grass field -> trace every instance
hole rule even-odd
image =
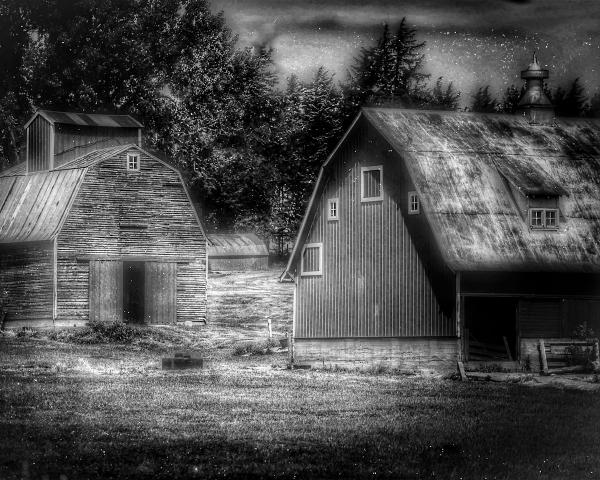
[[[251,286],[270,283],[273,273],[251,278],[223,276],[213,279],[210,310],[215,322],[199,330],[166,329],[143,341],[119,345],[87,345],[51,339],[46,336],[0,336],[0,479],[27,478],[128,478],[167,479],[192,478],[364,478],[573,479],[598,478],[600,471],[600,393],[541,386],[485,382],[460,382],[443,378],[286,369],[286,352],[239,356],[237,346],[243,342],[261,343],[265,341],[264,317],[271,314],[277,336],[289,328],[288,310],[289,290],[279,286],[263,296]],[[160,356],[184,343],[187,348],[201,351],[210,361],[209,369],[168,373],[159,369]]]

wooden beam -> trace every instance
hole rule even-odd
[[[504,345],[508,356],[509,361],[513,362],[513,357],[512,357],[508,343],[506,336],[501,337],[503,338]]]
[[[540,356],[542,364],[542,374],[544,375],[548,375],[548,365],[546,356],[544,340],[540,338],[539,343]]]
[[[191,263],[203,260],[201,257],[185,257],[153,256],[141,256],[137,255],[133,256],[121,255],[110,256],[90,255],[76,255],[75,257],[77,262],[86,262],[95,260],[114,261],[148,262],[185,263]]]

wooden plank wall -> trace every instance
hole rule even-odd
[[[56,131],[54,144],[55,162],[56,166],[60,166],[73,159],[95,150],[112,146],[132,144],[138,144],[138,128],[118,128],[83,126],[58,124],[54,127]]]
[[[88,290],[89,262],[80,257],[134,257],[138,260],[144,257],[157,257],[166,262],[178,262],[177,275],[177,322],[206,320],[206,241],[196,221],[192,207],[176,172],[149,156],[141,154],[141,170],[137,172],[126,172],[126,151],[118,156],[93,167],[89,170],[58,238],[58,320],[69,324],[73,321],[88,319],[89,311]],[[189,258],[190,262],[181,262],[181,258]]]
[[[28,172],[47,170],[50,168],[50,148],[52,132],[52,127],[50,123],[42,117],[38,115],[32,123],[28,126],[27,139]]]
[[[91,261],[89,265],[90,270],[89,279],[89,297],[90,313],[89,317],[91,321],[111,322],[116,321],[121,321],[123,316],[123,264],[119,261],[113,261],[100,260],[96,261]]]
[[[177,280],[177,263],[153,262],[147,262],[145,265],[145,301],[146,305],[145,318],[145,323],[152,324],[174,324],[176,320]]]
[[[305,243],[323,243],[323,276],[300,276],[298,267],[296,338],[318,338],[392,336],[414,337],[423,336],[456,336],[454,321],[442,313],[423,266],[407,230],[397,202],[406,200],[394,189],[399,183],[391,155],[369,141],[364,125],[347,139],[338,152],[328,183],[318,201],[317,212]],[[383,165],[384,201],[361,202],[360,167]],[[327,198],[339,198],[339,221],[327,221]]]
[[[51,241],[16,245],[0,245],[0,306],[7,309],[7,326],[45,326],[52,325],[53,315],[53,246]]]

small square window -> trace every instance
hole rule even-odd
[[[140,167],[140,157],[138,153],[128,153],[127,156],[127,170],[130,171],[139,171]]]
[[[383,200],[383,193],[382,178],[383,166],[376,166],[372,167],[361,167],[361,202],[378,201]]]
[[[322,243],[311,243],[305,245],[302,252],[301,271],[301,276],[315,276],[322,275]]]
[[[409,192],[408,197],[408,210],[409,214],[419,214],[420,212],[420,205],[419,198],[416,192],[412,191],[414,192]]]
[[[328,200],[327,215],[328,220],[337,220],[339,219],[338,212],[338,198],[333,198]]]
[[[532,229],[543,230],[543,229],[550,230],[556,230],[558,227],[558,209],[530,209],[530,225]]]

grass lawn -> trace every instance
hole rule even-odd
[[[0,479],[25,478],[106,478],[376,478],[571,479],[598,478],[600,474],[600,392],[486,382],[461,382],[442,378],[285,369],[286,355],[280,351],[265,355],[235,356],[239,342],[264,341],[263,315],[273,315],[274,330],[281,333],[289,327],[277,304],[251,292],[235,295],[250,318],[256,308],[264,313],[253,322],[238,314],[229,330],[225,316],[202,330],[169,329],[148,341],[123,345],[83,345],[40,337],[0,336]],[[159,369],[159,357],[180,343],[202,352],[212,362],[206,370],[166,373]],[[212,312],[218,319],[220,308],[213,298]],[[220,329],[228,330],[229,337],[221,338]],[[232,306],[219,295],[219,302]]]

